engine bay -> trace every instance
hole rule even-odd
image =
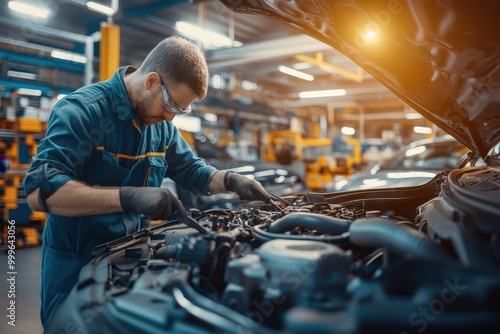
[[[214,209],[203,211],[191,208],[189,220],[175,219],[94,248],[94,260],[81,270],[78,283],[58,310],[46,333],[74,330],[80,333],[112,332],[129,333],[304,333],[443,333],[497,332],[500,324],[500,205],[500,170],[496,167],[470,167],[440,174],[429,183],[416,187],[321,194],[310,193],[284,197],[270,204],[252,203],[236,210]]]

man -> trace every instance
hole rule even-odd
[[[84,87],[67,96],[55,105],[50,117],[45,138],[40,143],[37,154],[23,182],[30,207],[35,211],[47,211],[47,222],[43,233],[42,258],[41,321],[45,327],[55,311],[77,281],[79,271],[91,258],[91,252],[95,246],[142,229],[141,215],[149,216],[152,220],[167,219],[176,210],[186,214],[181,204],[168,190],[159,188],[164,177],[169,177],[182,186],[196,193],[205,194],[233,191],[244,199],[268,201],[269,195],[258,182],[237,174],[218,171],[194,156],[189,146],[171,122],[176,115],[190,112],[192,103],[203,99],[207,93],[208,69],[202,53],[195,45],[178,37],[171,37],[162,41],[152,50],[138,70],[130,66],[119,68],[111,79]]]

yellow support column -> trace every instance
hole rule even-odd
[[[100,60],[99,75],[99,80],[102,81],[106,80],[112,77],[115,71],[119,68],[120,64],[120,30],[119,26],[113,24],[108,22],[101,22]]]

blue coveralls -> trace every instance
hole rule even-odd
[[[189,146],[172,123],[167,121],[148,126],[138,124],[134,118],[136,111],[129,98],[124,82],[124,75],[134,71],[134,67],[121,67],[109,80],[84,87],[60,100],[55,106],[49,119],[46,135],[39,145],[37,154],[23,182],[27,195],[39,187],[42,199],[46,199],[68,181],[73,180],[81,181],[89,185],[114,186],[160,187],[163,177],[169,177],[181,186],[200,194],[208,194],[208,183],[214,169],[195,157]],[[60,304],[76,283],[80,270],[91,258],[91,251],[95,246],[140,230],[140,216],[131,212],[110,214],[75,217],[64,217],[48,213],[42,241],[41,321],[45,327]]]

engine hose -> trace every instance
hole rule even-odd
[[[174,258],[176,258],[178,249],[176,244],[172,245],[170,245],[159,248],[155,255],[155,258],[160,259],[168,260]]]
[[[435,260],[449,260],[453,258],[442,248],[437,244],[433,242],[422,232],[398,224],[394,221],[387,218],[378,217],[376,218],[364,218],[355,220],[349,227],[350,242],[355,245],[365,247],[386,247],[389,251],[400,254],[411,254],[423,258]]]
[[[296,240],[321,241],[319,242],[331,243],[340,246],[349,244],[349,237],[347,232],[341,235],[331,236],[317,236],[299,235],[285,234],[271,233],[267,232],[261,229],[267,227],[263,224],[252,227],[252,233],[254,237],[258,242],[263,243],[268,241],[277,239]]]
[[[247,317],[198,293],[184,281],[177,280],[172,283],[172,291],[177,301],[187,311],[201,320],[214,325],[225,332],[236,332],[259,333],[274,333],[274,331],[266,330],[262,325]],[[174,291],[178,291],[177,295]]]
[[[280,233],[288,231],[298,227],[316,230],[323,234],[338,235],[348,231],[351,221],[344,219],[335,218],[315,213],[295,212],[287,215],[279,219],[272,223],[269,229],[269,232],[274,233]]]

